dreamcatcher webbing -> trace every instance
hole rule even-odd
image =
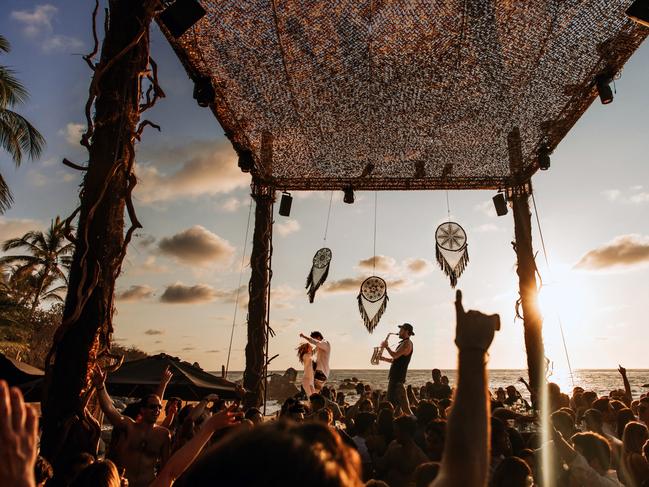
[[[442,271],[449,277],[450,283],[452,288],[456,287],[458,279],[465,269],[469,261],[467,238],[464,229],[458,224],[451,221],[451,217],[448,190],[447,189],[446,196],[448,222],[440,224],[437,228],[435,233],[436,247],[436,259]]]
[[[360,313],[367,331],[368,330],[371,334],[378,324],[387,306],[389,299],[387,293],[387,284],[382,278],[373,275],[362,282],[357,299]],[[377,194],[375,191],[374,225],[373,246],[373,271],[375,271],[376,255],[377,208]]]
[[[314,256],[312,262],[312,266],[306,280],[306,287],[310,304],[314,302],[316,292],[326,280],[328,276],[332,255],[332,251],[325,246],[317,251]],[[323,239],[323,243],[326,243],[333,198],[333,192],[332,190],[330,197],[329,205]]]

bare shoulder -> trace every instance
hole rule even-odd
[[[154,425],[153,431],[155,435],[161,439],[170,439],[171,435],[170,430],[165,427],[158,425]]]

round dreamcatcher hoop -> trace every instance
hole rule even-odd
[[[359,294],[357,298],[360,312],[367,330],[371,333],[377,325],[387,306],[388,299],[387,290],[387,284],[383,279],[377,276],[371,276],[363,281],[361,285]]]
[[[449,276],[451,287],[455,288],[458,279],[465,269],[469,261],[468,251],[467,236],[464,230],[459,224],[450,221],[443,223],[438,226],[435,232],[436,248],[436,257],[441,269]]]

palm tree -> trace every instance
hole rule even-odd
[[[28,120],[12,110],[15,106],[25,103],[28,98],[28,94],[24,86],[15,76],[13,71],[5,66],[0,65],[0,147],[8,152],[17,166],[21,163],[25,152],[31,160],[38,158],[42,152],[45,144],[44,138]],[[13,201],[11,193],[4,179],[0,173],[0,214],[7,210]],[[0,35],[0,51],[10,52],[10,45],[6,38]]]
[[[27,281],[33,291],[31,295],[31,316],[41,300],[63,300],[62,295],[67,288],[67,272],[70,266],[74,245],[66,240],[64,232],[65,222],[57,216],[46,233],[39,231],[31,231],[20,237],[5,241],[2,247],[4,251],[19,249],[26,249],[27,253],[20,255],[11,255],[0,258],[0,265],[13,265],[10,280],[17,283]]]

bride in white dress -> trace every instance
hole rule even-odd
[[[314,384],[314,374],[312,357],[313,355],[313,347],[308,343],[302,343],[297,349],[297,353],[299,360],[304,366],[304,373],[302,381],[302,386],[308,398],[309,397],[316,392]]]

